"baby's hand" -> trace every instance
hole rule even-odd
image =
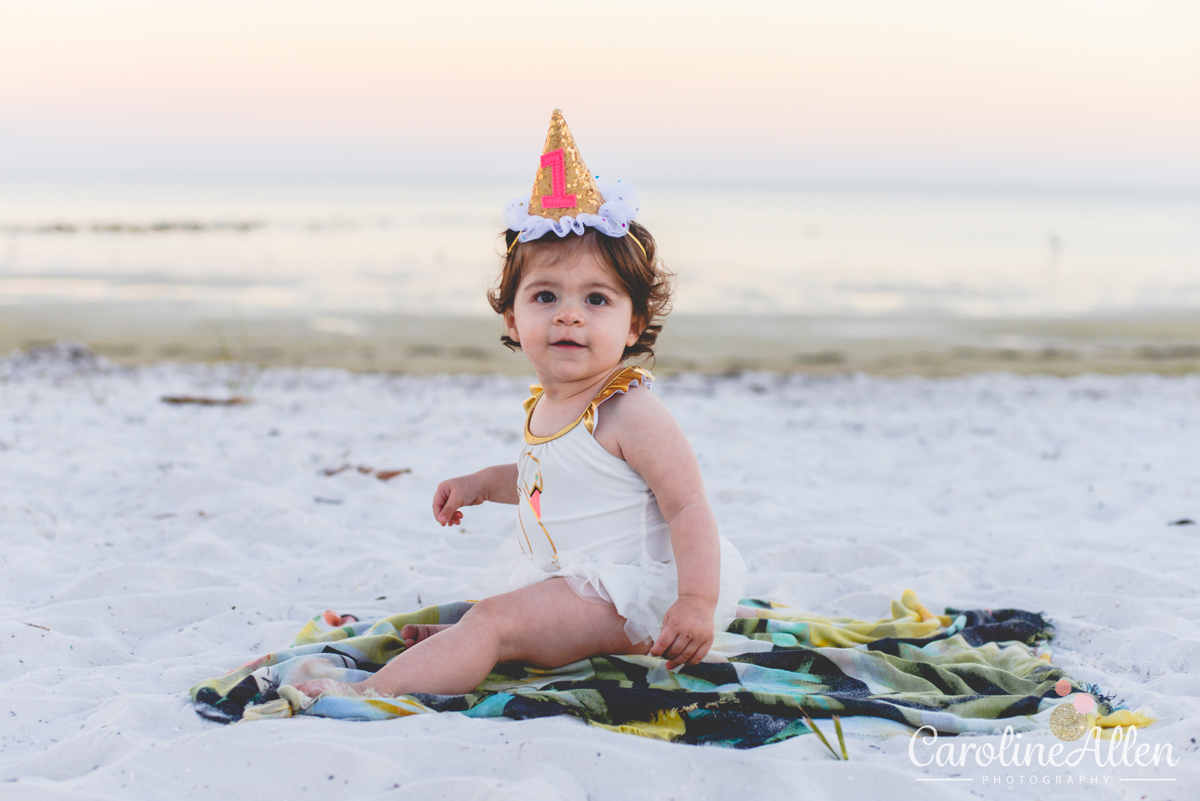
[[[446,480],[440,483],[436,489],[432,507],[435,518],[442,526],[460,524],[463,517],[459,507],[480,504],[486,500],[483,483],[476,473]]]
[[[653,656],[663,656],[669,659],[666,666],[670,671],[683,664],[693,665],[699,663],[707,653],[715,639],[714,620],[715,603],[696,596],[681,595],[664,616],[661,634],[649,652]]]

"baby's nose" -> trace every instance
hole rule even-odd
[[[583,321],[583,316],[580,304],[574,301],[565,301],[560,303],[555,319],[568,324]]]

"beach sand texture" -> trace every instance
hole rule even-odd
[[[512,526],[511,508],[468,508],[462,529],[440,529],[429,510],[439,480],[515,457],[529,379],[485,375],[423,376],[174,364],[114,368],[79,348],[0,360],[0,721],[0,796],[6,799],[299,798],[840,798],[1187,798],[1200,789],[1200,526],[1174,523],[1200,520],[1200,376],[1019,376],[997,373],[945,379],[770,374],[664,376],[654,387],[691,437],[722,532],[739,547],[751,572],[748,594],[828,615],[878,619],[908,587],[929,607],[1018,607],[1047,613],[1057,626],[1052,662],[1159,718],[1138,741],[1172,746],[1177,765],[1152,767],[914,767],[907,737],[848,739],[851,764],[834,761],[814,736],[748,751],[690,747],[614,734],[563,717],[517,722],[434,715],[377,723],[307,718],[219,726],[195,715],[186,688],[287,643],[304,621],[328,608],[369,617],[468,596]],[[236,396],[251,402],[231,408],[165,404],[166,395]],[[385,481],[345,466],[411,471]]]

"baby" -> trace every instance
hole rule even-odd
[[[630,187],[617,183],[600,188],[583,163],[560,112],[555,112],[532,197],[509,202],[508,248],[498,286],[489,294],[492,306],[504,319],[503,343],[524,353],[539,379],[526,406],[523,444],[517,461],[442,481],[434,494],[433,515],[443,527],[461,524],[464,507],[491,502],[517,505],[520,558],[504,572],[505,591],[478,601],[454,626],[405,626],[406,649],[363,683],[344,685],[317,679],[297,686],[303,693],[460,694],[474,690],[499,662],[517,662],[550,669],[598,655],[648,655],[665,658],[668,669],[697,664],[708,655],[716,633],[734,617],[744,567],[735,549],[719,535],[694,451],[664,404],[650,393],[651,373],[625,360],[651,355],[670,301],[669,276],[662,271],[653,237],[633,220],[639,210]]]

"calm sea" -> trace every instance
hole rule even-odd
[[[1070,316],[1100,313],[1200,309],[1200,197],[1120,194],[774,190],[662,187],[641,186],[642,220],[659,240],[662,255],[678,275],[676,310],[685,313],[835,315]],[[349,315],[359,311],[491,314],[482,294],[498,269],[502,202],[528,187],[460,184],[451,186],[358,181],[73,182],[50,180],[0,183],[0,304],[187,300],[207,313]]]

